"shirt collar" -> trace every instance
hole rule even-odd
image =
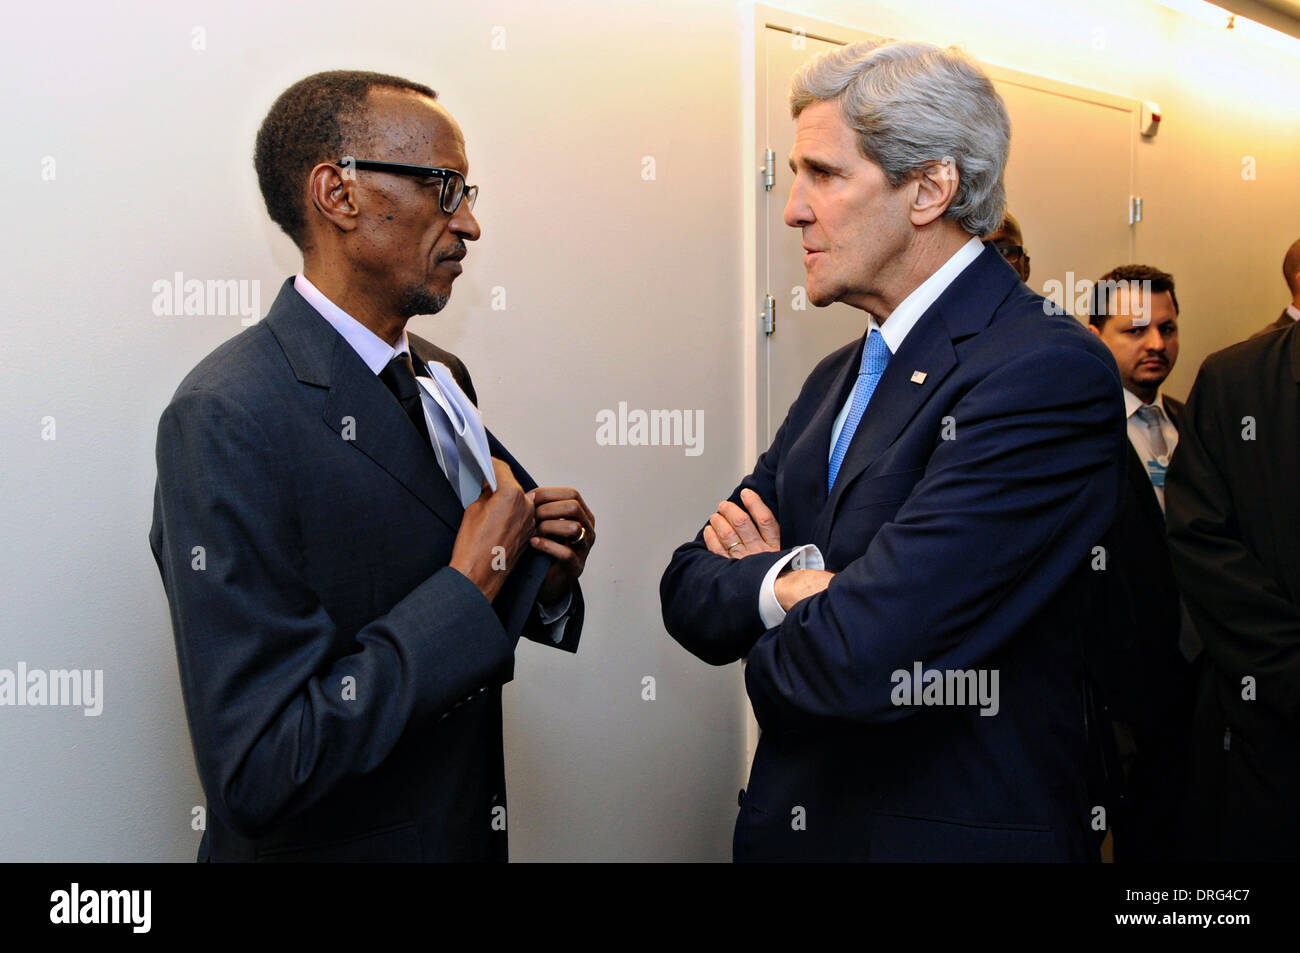
[[[294,288],[348,343],[372,372],[377,376],[397,354],[410,352],[406,331],[402,330],[396,347],[391,346],[372,331],[344,311],[329,299],[302,273],[298,273],[294,280]]]
[[[1286,309],[1287,314],[1295,321],[1300,322],[1300,308],[1293,304],[1289,304]]]
[[[1126,409],[1126,415],[1129,419],[1144,405],[1143,400],[1126,388],[1123,390]],[[1164,414],[1163,405],[1163,395],[1158,391],[1155,399],[1152,403],[1163,417]]]
[[[874,316],[869,316],[868,327],[880,333],[892,355],[897,353],[907,335],[921,317],[965,268],[979,256],[983,249],[982,243],[978,237],[972,236],[969,241],[960,248],[942,265],[904,299],[881,326]]]

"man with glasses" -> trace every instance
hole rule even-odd
[[[1017,219],[1008,211],[997,229],[986,237],[985,241],[993,244],[1006,261],[1016,270],[1023,282],[1028,283],[1030,272],[1030,258],[1025,248],[1020,226]]]
[[[199,860],[505,860],[507,855],[500,686],[511,678],[518,638],[575,651],[584,615],[578,579],[594,537],[594,518],[576,489],[538,486],[483,424],[470,376],[459,358],[404,330],[409,318],[443,309],[468,247],[480,234],[461,129],[427,86],[375,73],[329,72],[302,79],[279,97],[259,130],[254,160],[268,212],[303,252],[303,272],[286,281],[265,320],[212,352],[184,380],[160,420],[152,546],[170,603],[182,686],[199,774],[210,808]]]

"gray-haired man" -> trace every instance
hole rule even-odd
[[[916,44],[854,45],[816,58],[797,75],[790,102],[797,123],[786,224],[802,230],[809,299],[820,307],[839,300],[867,311],[865,336],[826,357],[812,372],[768,450],[694,540],[677,549],[660,585],[666,627],[688,650],[716,665],[747,656],[746,683],[762,732],[735,834],[736,859],[957,860],[1095,860],[1083,769],[1084,721],[1078,645],[1087,618],[1088,554],[1116,512],[1125,440],[1120,380],[1107,350],[1071,318],[1051,314],[995,249],[979,241],[1002,220],[1009,123],[1003,102],[978,67],[956,52]]]

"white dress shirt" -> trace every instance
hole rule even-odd
[[[917,322],[947,288],[984,250],[979,237],[973,237],[902,301],[882,325],[872,315],[868,320],[868,334],[880,333],[892,356],[897,354],[905,339]],[[759,612],[765,627],[771,628],[782,623],[786,614],[775,594],[775,580],[786,569],[825,569],[824,559],[816,545],[807,544],[797,548],[770,567],[761,584],[759,596]],[[827,451],[828,461],[850,411],[858,386],[855,374],[855,383],[834,422]],[[873,411],[869,403],[863,416]]]
[[[294,279],[295,290],[338,332],[377,377],[397,354],[410,354],[409,341],[404,327],[394,348],[330,300],[301,272]],[[477,409],[454,381],[448,368],[447,374],[438,376],[441,381],[430,378],[418,378],[422,383],[422,401],[426,415],[426,423],[432,424],[431,414],[442,413],[448,430],[457,431],[442,403],[449,402],[462,420],[471,415],[477,419]],[[570,593],[556,605],[549,607],[537,602],[541,622],[550,627],[550,636],[556,644],[562,642],[572,598]],[[444,473],[450,479],[442,453],[434,443],[435,455]],[[484,476],[495,490],[495,474],[489,470]],[[437,432],[431,425],[430,434]]]
[[[1125,388],[1124,395],[1127,418],[1127,432],[1130,442],[1147,469],[1148,476],[1152,475],[1153,471],[1163,474],[1169,463],[1178,442],[1178,432],[1164,411],[1162,396],[1158,392],[1152,404],[1158,415],[1160,430],[1165,442],[1167,450],[1163,456],[1157,455],[1152,444],[1152,435],[1147,425],[1137,416],[1137,412],[1143,405],[1142,399]],[[1163,511],[1165,504],[1164,487],[1153,482],[1153,488]]]
[[[1300,308],[1298,308],[1293,304],[1289,304],[1286,309],[1286,313],[1295,321],[1300,322]]]

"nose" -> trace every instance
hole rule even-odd
[[[1147,351],[1161,353],[1165,351],[1166,347],[1166,342],[1159,328],[1153,323],[1149,325],[1147,330],[1143,337],[1143,343],[1144,347]]]
[[[463,240],[473,241],[478,239],[481,234],[481,228],[467,201],[462,201],[451,218],[449,226],[452,231]]]
[[[793,228],[801,228],[812,223],[814,219],[813,214],[803,195],[797,174],[792,183],[787,203],[784,210],[783,217],[786,225]]]

